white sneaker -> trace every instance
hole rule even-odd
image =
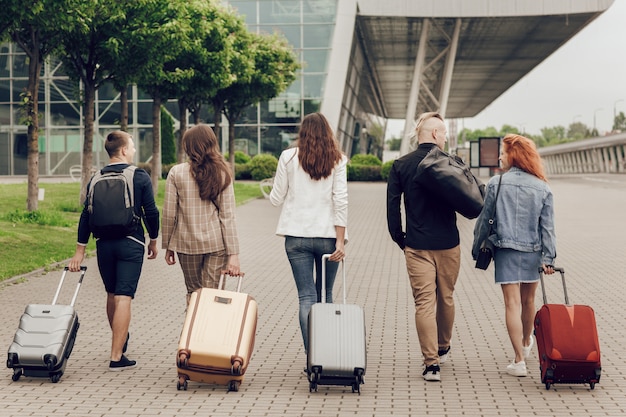
[[[427,381],[440,381],[441,379],[440,373],[440,369],[439,365],[435,364],[424,368],[423,374],[423,378]]]
[[[532,349],[534,345],[534,338],[531,334],[530,338],[530,342],[528,346],[523,346],[523,355],[525,359],[529,358]]]
[[[438,353],[439,359],[439,364],[441,365],[445,363],[448,360],[450,351],[450,347],[445,348],[447,349],[439,349]]]
[[[521,361],[516,363],[514,362],[508,365],[506,369],[507,373],[510,375],[518,377],[523,377],[527,376],[527,372],[526,365],[525,361]]]

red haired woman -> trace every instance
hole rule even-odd
[[[487,186],[484,208],[475,225],[472,255],[476,260],[481,244],[490,232],[489,218],[495,207],[495,233],[489,238],[496,247],[494,256],[495,274],[495,282],[501,285],[505,304],[505,314],[507,330],[514,350],[514,361],[505,369],[508,374],[520,377],[528,375],[525,360],[529,357],[534,341],[532,334],[535,309],[534,301],[539,279],[539,267],[547,274],[554,273],[553,265],[556,254],[556,242],[554,225],[553,196],[545,175],[540,157],[532,140],[516,134],[508,134],[503,138],[500,156],[500,166],[506,172],[499,176],[491,178]]]

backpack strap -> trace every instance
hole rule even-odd
[[[129,165],[128,167],[124,168],[123,173],[126,179],[129,189],[129,195],[130,201],[126,201],[126,207],[133,205],[133,207],[135,202],[134,195],[134,174],[137,167],[134,165]]]

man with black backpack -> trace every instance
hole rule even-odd
[[[135,367],[136,361],[127,358],[124,354],[128,346],[131,311],[131,302],[134,297],[141,273],[145,250],[147,246],[148,259],[154,259],[157,255],[157,239],[159,231],[159,214],[155,201],[150,176],[143,170],[132,166],[136,150],[132,136],[125,131],[113,131],[106,137],[105,148],[110,158],[110,163],[95,174],[87,187],[87,196],[78,227],[78,239],[75,253],[68,265],[70,271],[79,271],[85,255],[85,248],[92,233],[96,239],[97,260],[100,273],[107,293],[106,312],[112,332],[112,342],[109,369],[115,371]],[[151,241],[146,245],[142,220],[148,232]]]

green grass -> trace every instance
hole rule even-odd
[[[45,189],[45,199],[38,202],[38,210],[34,212],[26,212],[27,183],[19,184],[0,184],[0,281],[42,268],[52,268],[57,264],[65,261],[73,255],[76,245],[77,226],[82,208],[79,201],[80,183],[40,183],[39,187]],[[250,200],[262,197],[258,182],[235,182],[235,193],[238,206]],[[160,180],[156,201],[160,211],[163,205],[165,182]],[[88,247],[88,254],[92,254],[95,249],[95,241],[91,238]]]

